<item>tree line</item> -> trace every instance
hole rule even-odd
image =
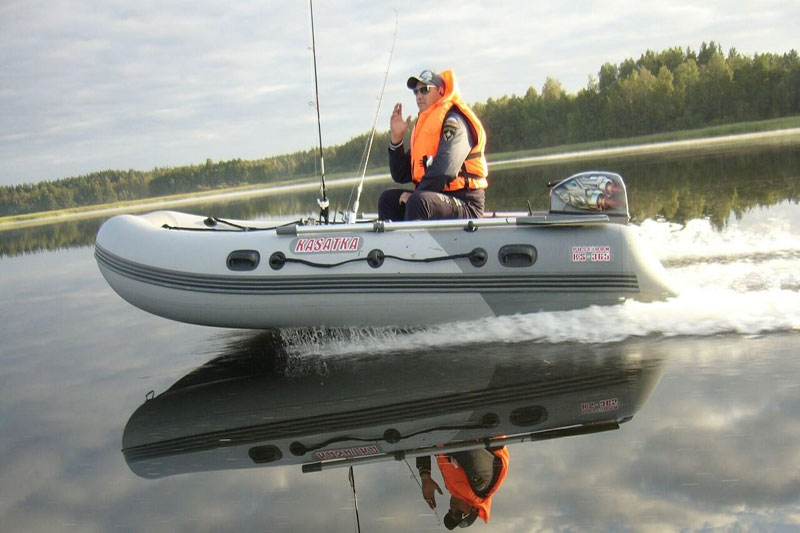
[[[605,63],[600,69],[597,77],[591,76],[586,87],[575,94],[567,93],[557,79],[547,78],[540,93],[533,86],[522,96],[511,95],[475,104],[474,108],[487,130],[487,153],[495,153],[680,130],[745,121],[769,119],[800,114],[800,57],[795,49],[785,54],[765,53],[746,57],[732,48],[725,56],[720,45],[712,41],[701,45],[698,51],[676,47],[659,52],[647,51],[637,60],[627,59],[619,64]],[[311,149],[257,160],[207,161],[203,164],[148,170],[109,170],[40,183],[0,187],[0,216],[4,216],[254,184],[318,175],[318,150]],[[341,145],[324,148],[327,173],[356,172],[363,157],[368,134],[362,134]],[[386,150],[377,149],[372,152],[369,167],[386,169],[389,165]],[[380,132],[375,137],[375,147],[388,145],[389,132]]]
[[[591,76],[587,86],[575,95],[567,94],[557,80],[548,77],[540,94],[532,86],[524,96],[507,96],[474,106],[488,132],[487,150],[491,152],[509,151],[658,133],[740,122],[791,116],[800,113],[800,57],[795,49],[783,55],[768,53],[744,56],[732,48],[725,57],[720,46],[713,41],[702,44],[698,52],[677,47],[659,52],[648,51],[637,60],[627,59],[620,64],[606,63],[601,67],[597,78]]]
[[[756,206],[767,206],[786,201],[800,202],[800,182],[797,178],[797,169],[800,165],[800,151],[782,148],[768,149],[759,148],[702,157],[654,156],[614,159],[611,167],[626,179],[631,214],[637,222],[660,217],[680,223],[706,216],[715,227],[721,229],[734,217],[738,218]],[[556,177],[564,177],[586,169],[584,161],[498,171],[499,177],[490,189],[488,201],[492,207],[504,211],[525,210],[527,200],[535,210],[547,209],[548,197],[546,184]],[[94,219],[73,221],[0,232],[0,258],[39,251],[92,245],[104,217]],[[302,191],[298,194],[270,195],[243,200],[203,204],[203,212],[209,215],[245,220],[263,217],[279,218],[302,213],[315,203],[316,191]],[[381,184],[366,184],[363,207],[368,211],[375,212]],[[608,166],[601,159],[591,163],[601,168]]]

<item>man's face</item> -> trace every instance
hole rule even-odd
[[[450,509],[448,513],[451,520],[460,525],[465,520],[470,520],[466,524],[471,524],[476,519],[478,511],[477,508],[473,508],[466,502],[454,496],[451,496],[450,501]],[[476,516],[467,517],[474,512]]]
[[[454,511],[459,512],[464,515],[472,513],[472,507],[466,502],[454,496],[451,496],[450,501],[450,509]]]
[[[443,90],[435,86],[429,85],[419,82],[417,82],[414,92],[419,111],[422,112],[436,102],[443,94]]]

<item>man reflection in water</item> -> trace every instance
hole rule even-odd
[[[436,455],[436,459],[446,487],[451,494],[449,510],[444,518],[444,525],[449,531],[457,526],[462,528],[471,526],[478,517],[488,523],[493,495],[504,481],[508,469],[509,455],[506,446],[486,449],[484,448]],[[436,508],[435,491],[443,494],[438,484],[431,476],[431,456],[417,457],[416,465],[420,475],[423,497],[432,510]]]

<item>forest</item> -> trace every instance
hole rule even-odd
[[[751,150],[724,151],[703,157],[659,156],[614,159],[614,170],[625,176],[632,218],[636,222],[663,217],[667,220],[682,224],[694,219],[705,218],[716,228],[720,230],[756,207],[771,206],[786,201],[797,203],[800,199],[800,182],[797,178],[797,170],[800,166],[800,150],[779,147],[771,149],[760,147]],[[107,217],[99,217],[61,222],[8,231],[0,231],[0,258],[47,250],[62,249],[92,245],[99,228]],[[514,179],[499,179],[489,188],[487,204],[508,211],[525,209],[528,201],[534,210],[545,210],[548,206],[547,184],[555,177],[564,177],[586,169],[581,162],[568,161],[545,166],[531,166],[512,170]],[[267,195],[240,200],[203,203],[203,214],[249,221],[263,217],[286,220],[308,211],[315,203],[318,193],[314,188],[291,194]],[[369,212],[376,212],[378,195],[386,186],[381,183],[368,183],[365,187],[362,206]],[[509,174],[510,170],[500,170],[498,174]]]
[[[557,79],[547,78],[540,92],[532,85],[523,96],[509,95],[473,105],[487,132],[487,154],[491,154],[690,129],[708,126],[800,115],[800,57],[795,49],[784,54],[762,53],[746,56],[732,48],[725,54],[718,43],[702,43],[698,51],[676,47],[658,52],[648,50],[636,60],[627,59],[619,64],[606,63],[577,94],[566,93]],[[106,170],[84,175],[31,184],[0,187],[0,216],[7,216],[255,184],[312,176],[317,173],[318,151],[312,149],[255,160],[207,161],[203,164],[147,170]],[[357,172],[369,134],[364,133],[341,145],[325,148],[326,173]],[[388,169],[387,150],[375,149],[369,162],[370,169]],[[376,134],[375,147],[388,145],[388,131]]]

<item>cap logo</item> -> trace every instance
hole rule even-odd
[[[419,78],[427,82],[432,82],[434,77],[433,73],[429,70],[425,70],[420,74]]]

